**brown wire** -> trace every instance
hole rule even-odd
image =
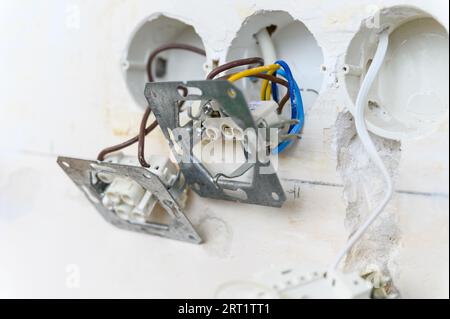
[[[251,76],[255,77],[268,80],[275,83],[282,85],[288,89],[289,89],[289,85],[288,82],[280,78],[278,78],[272,75],[269,75],[264,73],[261,73],[257,74]],[[277,111],[279,113],[281,113],[285,105],[290,99],[290,94],[289,90],[288,90],[285,95],[280,102]],[[227,79],[237,73],[233,73],[221,77],[217,79]]]
[[[130,146],[139,141],[139,135],[136,136],[120,144],[106,148],[100,152],[96,160],[103,161],[108,154],[119,151],[120,150]],[[147,135],[155,129],[158,125],[157,121],[154,121],[150,126],[145,129],[145,135]]]
[[[148,119],[151,113],[151,109],[149,106],[142,117],[141,125],[139,130],[138,147],[138,155],[139,163],[144,167],[150,167],[150,166],[145,159],[145,136],[147,135],[145,132],[145,127],[147,124]],[[264,74],[265,73],[255,74],[255,77],[268,80],[282,85],[289,88],[289,84],[285,81],[272,75]],[[289,91],[285,96],[282,101],[283,104],[279,103],[282,108],[289,98]],[[184,91],[183,94],[185,96],[187,95],[187,91]],[[287,95],[286,102],[285,99]]]
[[[170,43],[161,46],[154,50],[150,55],[147,64],[147,75],[150,82],[154,82],[152,71],[152,67],[153,61],[159,53],[169,50],[176,49],[189,51],[195,53],[206,56],[206,52],[202,49],[191,45],[174,43]],[[139,132],[138,139],[138,159],[141,165],[142,166],[147,168],[150,167],[145,158],[145,137],[151,132],[147,132],[146,127],[147,122],[149,117],[151,113],[151,109],[152,108],[148,107],[145,112],[142,119]],[[187,88],[181,87],[184,95],[187,95]],[[158,125],[156,121],[151,124],[151,126],[154,124]],[[180,108],[183,104],[184,100],[183,103],[178,104]]]
[[[145,159],[145,144],[146,128],[147,122],[149,117],[151,113],[151,108],[149,107],[148,106],[144,114],[141,122],[140,127],[138,138],[138,159],[141,165],[142,166],[147,168],[150,167],[150,166]],[[155,121],[157,126],[158,125],[156,121]]]
[[[279,103],[279,107],[278,107],[277,111],[280,115],[285,105],[290,99],[289,85],[288,82],[282,79],[275,77],[275,76],[262,73],[254,75],[254,77],[262,78],[281,85],[287,88],[287,92]]]
[[[164,51],[171,49],[181,49],[186,50],[197,53],[202,55],[206,55],[205,51],[201,49],[189,45],[179,44],[168,44],[160,47],[154,51],[153,51],[148,60],[147,69],[148,77],[150,82],[153,82],[152,69],[152,65],[153,61],[158,54]],[[138,138],[138,159],[141,165],[142,166],[148,168],[150,166],[145,159],[145,136],[148,134],[145,134],[145,127],[149,117],[151,113],[151,109],[149,106],[143,116],[141,123]],[[229,69],[240,66],[244,65],[255,64],[259,64],[263,65],[264,61],[262,58],[256,57],[254,58],[250,58],[237,60],[223,65],[219,67],[214,70],[208,75],[208,80],[211,76],[211,80],[218,74]],[[183,95],[186,96],[188,92],[187,93],[187,88],[181,87],[183,90]],[[180,108],[184,103],[179,103]],[[272,78],[276,79],[275,77]]]
[[[157,121],[153,121],[148,127],[143,129],[141,128],[138,135],[122,143],[104,149],[97,155],[97,160],[103,161],[108,154],[119,151],[134,144],[134,143],[139,142],[140,138],[142,140],[141,145],[142,153],[138,153],[138,157],[141,162],[141,158],[143,159],[143,163],[146,163],[143,157],[144,144],[145,136],[146,136],[155,129],[158,125]],[[159,47],[150,54],[147,65],[147,73],[149,82],[154,82],[152,74],[152,65],[153,61],[158,54],[164,51],[171,49],[178,49],[190,51],[196,53],[203,55],[207,55],[205,51],[199,48],[193,46],[182,44],[170,43]],[[141,122],[141,127],[143,122],[146,123],[150,115],[150,107],[148,107],[144,114],[143,119]],[[187,94],[187,90],[183,93]]]
[[[154,50],[150,55],[148,59],[147,66],[147,73],[149,81],[150,82],[154,82],[154,79],[152,73],[152,67],[153,61],[156,57],[156,56],[162,52],[169,50],[174,49],[184,50],[199,54],[200,55],[206,56],[206,52],[202,49],[197,47],[185,44],[172,43],[168,43],[168,44],[163,45]]]
[[[217,75],[223,72],[236,67],[247,65],[257,64],[264,65],[264,61],[262,58],[258,57],[251,57],[253,58],[248,58],[236,60],[226,63],[218,67],[213,70],[208,74],[207,79],[210,80],[214,79]]]
[[[145,112],[141,121],[139,133],[138,135],[120,144],[106,148],[100,152],[97,158],[99,161],[103,161],[105,157],[109,154],[130,146],[137,142],[138,142],[138,157],[140,164],[144,167],[151,167],[145,160],[145,137],[159,125],[156,120],[153,122],[146,128],[146,124],[151,113],[151,109],[149,106]],[[152,65],[153,61],[158,54],[164,51],[172,49],[178,49],[185,50],[203,55],[206,55],[205,51],[199,48],[183,44],[169,43],[158,48],[150,54],[147,65],[147,74],[150,83],[154,81],[152,74]],[[264,65],[264,59],[257,57],[232,61],[216,68],[208,75],[207,79],[214,79],[214,77],[223,72],[236,67],[246,65],[257,64]],[[274,76],[261,73],[253,76],[260,78],[269,80],[282,85],[288,87],[288,83],[285,81]],[[289,91],[281,101],[278,110],[280,113],[289,98]],[[185,96],[188,92],[183,92]]]

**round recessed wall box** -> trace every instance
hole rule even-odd
[[[399,140],[422,137],[431,133],[438,129],[441,123],[448,118],[449,104],[449,43],[448,32],[436,19],[419,9],[407,6],[398,6],[382,9],[374,18],[364,21],[348,47],[341,73],[344,77],[344,83],[347,95],[350,100],[349,107],[350,111],[354,112],[354,105],[362,82],[370,66],[378,44],[378,34],[380,30],[387,27],[390,33],[388,50],[385,59],[369,95],[369,99],[365,113],[369,130],[382,137]]]
[[[192,25],[175,17],[171,17],[165,14],[158,13],[151,16],[140,23],[131,35],[125,50],[121,65],[127,86],[132,96],[138,105],[142,107],[147,107],[147,102],[144,95],[145,84],[149,82],[148,71],[148,61],[151,54],[158,47],[171,43],[186,44],[204,49],[203,42]],[[204,67],[206,57],[189,51],[174,49],[161,52],[153,62],[152,69],[153,77],[155,81],[175,81],[198,80],[205,78]]]
[[[303,22],[292,17],[288,12],[277,10],[273,11],[267,10],[262,10],[255,13],[245,19],[240,27],[227,51],[226,58],[228,62],[237,59],[259,56],[268,59],[280,59],[285,61],[290,67],[302,91],[303,104],[306,112],[314,105],[322,88],[324,75],[321,68],[324,62],[324,57],[322,49],[319,45],[314,35]],[[253,78],[241,80],[236,85],[243,90],[244,94],[249,101],[259,100],[260,92],[260,82]],[[273,53],[265,56],[261,41],[257,35],[262,29],[267,29],[269,34],[268,39],[269,45],[273,47]],[[269,60],[264,64],[271,64],[275,62]],[[289,107],[284,109],[289,112]],[[235,73],[238,69],[233,70]]]

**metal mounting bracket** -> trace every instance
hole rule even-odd
[[[244,132],[247,128],[253,128],[257,132],[257,128],[242,92],[228,81],[215,81],[163,82],[146,83],[145,96],[154,113],[159,125],[173,150],[176,144],[181,149],[182,157],[189,159],[178,162],[188,184],[202,197],[227,200],[274,207],[281,207],[286,197],[277,175],[269,161],[263,162],[257,157],[253,167],[252,181],[248,183],[231,179],[219,179],[211,175],[205,167],[193,154],[194,144],[201,138],[194,127],[193,119],[183,126],[180,126],[179,113],[179,106],[181,101],[217,101],[223,113],[228,115]],[[179,128],[186,129],[189,135],[187,140],[172,135]],[[190,92],[192,88],[200,94],[180,95],[180,87]],[[248,167],[248,163],[244,163],[245,169],[237,169],[244,172]],[[239,192],[245,196],[234,196],[235,192]],[[264,170],[264,174],[259,173]]]
[[[132,231],[198,244],[202,242],[200,237],[188,219],[184,214],[180,206],[171,192],[171,189],[167,189],[161,180],[147,169],[140,167],[94,161],[65,157],[58,157],[57,162],[77,186],[86,196],[106,221],[119,228]],[[114,211],[109,209],[102,204],[102,195],[105,185],[95,179],[96,174],[100,172],[106,172],[110,174],[127,177],[133,180],[152,193],[156,196],[160,204],[172,218],[170,224],[150,223],[151,222],[137,223],[127,221],[118,217]]]

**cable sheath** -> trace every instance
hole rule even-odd
[[[387,29],[380,33],[379,38],[379,43],[372,63],[363,82],[356,101],[355,118],[356,131],[362,143],[364,148],[373,162],[379,169],[385,179],[386,187],[386,192],[382,200],[370,216],[349,239],[347,243],[339,253],[331,267],[332,272],[337,270],[342,260],[349,252],[352,248],[361,238],[370,226],[377,218],[381,214],[393,195],[393,185],[392,180],[388,171],[377,151],[368,131],[365,120],[365,110],[368,103],[368,97],[370,90],[381,67],[385,58],[389,42],[389,33]]]

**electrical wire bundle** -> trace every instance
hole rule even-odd
[[[277,110],[280,115],[284,107],[290,100],[291,108],[291,120],[286,139],[282,140],[272,152],[276,154],[283,152],[292,144],[295,138],[299,138],[305,122],[304,110],[301,90],[293,76],[289,66],[285,61],[279,60],[269,65],[264,65],[264,59],[257,57],[252,57],[229,62],[216,68],[208,74],[207,79],[214,80],[220,74],[235,68],[245,66],[253,66],[246,70],[222,76],[216,79],[226,79],[232,83],[243,78],[250,77],[263,79],[260,96],[263,101],[272,99],[277,102],[279,106]],[[368,219],[351,237],[345,246],[340,252],[329,271],[331,273],[337,270],[341,261],[384,209],[392,196],[393,190],[392,182],[388,172],[377,152],[375,147],[369,136],[364,120],[364,109],[369,91],[385,57],[388,44],[388,31],[384,30],[380,35],[380,41],[375,58],[364,81],[356,103],[357,114],[355,118],[357,131],[365,148],[374,162],[379,168],[386,180],[386,196]],[[145,137],[159,125],[155,119],[148,127],[147,122],[151,113],[151,106],[148,106],[143,116],[138,135],[120,144],[102,150],[96,159],[103,161],[108,154],[118,151],[138,142],[138,157],[140,164],[144,167],[149,167],[144,155]],[[183,50],[206,56],[205,51],[199,48],[183,44],[171,43],[159,47],[150,54],[147,65],[148,82],[153,82],[152,65],[157,55],[164,51],[176,49]],[[280,101],[278,85],[284,86],[287,90],[285,95]],[[187,95],[187,89],[184,89],[183,95]],[[313,90],[308,91],[317,92]]]
[[[283,141],[274,149],[273,153],[276,154],[283,152],[293,141],[292,137],[298,137],[304,125],[304,111],[302,97],[298,86],[287,63],[281,60],[277,60],[274,64],[249,69],[232,75],[227,79],[231,82],[234,82],[244,77],[257,76],[263,74],[266,76],[264,79],[261,89],[261,100],[269,100],[272,94],[273,99],[279,104],[278,112],[280,113],[289,98],[291,102],[291,119],[295,121],[290,127],[287,134],[288,138]],[[282,101],[283,103],[279,103],[278,94],[278,89],[277,84],[282,84],[288,88],[288,92]],[[278,74],[287,80],[282,82],[274,80]],[[267,85],[271,80],[271,86]]]
[[[263,79],[261,90],[261,100],[270,100],[271,96],[279,105],[277,110],[280,114],[289,100],[291,104],[291,124],[288,130],[287,138],[280,143],[273,151],[274,154],[281,153],[293,142],[293,138],[298,137],[303,127],[304,121],[303,103],[300,90],[287,63],[280,60],[270,65],[264,65],[264,60],[259,57],[251,57],[232,61],[219,66],[210,72],[207,77],[208,80],[214,80],[220,74],[235,68],[245,66],[250,66],[247,70],[229,74],[216,79],[228,79],[231,83],[247,77],[251,77]],[[142,167],[150,167],[145,158],[145,137],[159,125],[155,119],[148,127],[147,122],[151,113],[151,106],[148,106],[144,114],[141,123],[138,135],[120,144],[106,148],[99,153],[97,157],[98,161],[103,161],[108,154],[119,151],[138,142],[138,158]],[[159,47],[150,54],[147,64],[147,74],[149,82],[154,82],[152,67],[154,59],[162,52],[175,49],[187,51],[201,55],[206,56],[205,51],[199,48],[184,44],[170,43]],[[285,87],[287,91],[284,97],[279,102],[277,84]],[[182,93],[187,96],[187,90]],[[180,103],[180,107],[184,103]]]
[[[299,87],[287,63],[281,60],[275,61],[275,64],[281,66],[272,74],[275,76],[279,75],[286,79],[288,83],[288,91],[291,103],[291,119],[298,121],[296,124],[291,125],[288,131],[288,136],[299,137],[304,125],[304,112],[303,101]],[[272,82],[270,87],[267,80],[262,84],[261,98],[265,100],[269,99],[271,94],[274,100],[278,103],[278,89],[275,82]],[[289,138],[280,143],[273,153],[275,154],[283,152],[293,141],[293,139]]]

